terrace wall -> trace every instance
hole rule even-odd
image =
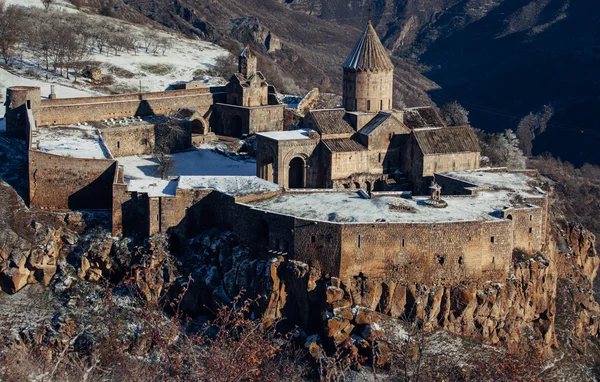
[[[115,160],[107,159],[87,159],[66,157],[30,150],[28,154],[29,158],[29,189],[30,207],[37,208],[62,210],[91,209],[110,209],[112,205],[112,185],[114,181],[117,164]]]

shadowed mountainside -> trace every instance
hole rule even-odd
[[[499,131],[509,128],[515,129],[521,118],[547,104],[554,105],[555,113],[547,131],[534,142],[534,154],[550,151],[553,155],[580,165],[586,162],[600,163],[600,153],[594,148],[600,137],[599,109],[600,103],[600,76],[596,69],[600,61],[600,3],[592,1],[546,0],[375,0],[371,3],[353,0],[293,0],[288,2],[292,8],[346,24],[357,26],[364,23],[368,6],[373,6],[373,18],[387,47],[397,55],[428,70],[425,75],[441,86],[442,90],[435,90],[430,95],[438,105],[456,99],[471,111],[470,117],[474,126],[490,131]]]

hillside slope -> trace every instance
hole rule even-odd
[[[600,163],[600,154],[594,149],[600,137],[599,109],[600,103],[600,76],[596,69],[600,61],[600,3],[596,1],[537,0],[376,0],[369,2],[354,0],[292,0],[287,2],[291,8],[345,24],[357,26],[364,23],[369,7],[373,7],[373,19],[382,34],[386,46],[398,56],[431,69],[425,74],[443,88],[430,94],[439,105],[453,99],[467,105],[473,123],[476,127],[492,131],[516,127],[520,118],[546,104],[552,104],[556,112],[546,133],[535,141],[534,154],[548,152],[579,165],[585,162]]]
[[[114,7],[117,17],[134,18],[140,14],[152,21],[179,32],[191,35],[197,35],[229,48],[233,52],[249,42],[261,53],[263,63],[270,63],[270,68],[261,67],[270,82],[292,88],[291,81],[303,90],[319,87],[326,92],[341,93],[342,63],[361,33],[364,23],[353,26],[338,24],[290,9],[276,0],[224,0],[210,2],[195,0],[183,0],[172,2],[161,0],[123,0],[123,4],[117,1]],[[437,85],[422,75],[413,67],[398,59],[396,63],[396,84],[400,90],[395,101],[398,106],[417,106],[431,103],[426,91],[436,89]],[[276,76],[284,77],[277,82]]]

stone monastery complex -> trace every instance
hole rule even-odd
[[[29,207],[56,210],[101,209],[112,210],[112,233],[147,237],[157,233],[171,233],[176,243],[211,227],[235,231],[257,257],[283,255],[319,268],[323,273],[343,279],[360,275],[376,278],[449,281],[471,278],[499,279],[507,276],[514,248],[529,252],[543,250],[549,229],[549,196],[537,186],[536,171],[510,171],[506,169],[480,169],[480,147],[471,126],[447,127],[432,106],[393,110],[393,65],[370,22],[343,65],[343,104],[341,108],[307,111],[297,125],[285,126],[286,105],[279,103],[275,90],[257,68],[257,57],[249,46],[240,53],[238,69],[226,86],[206,87],[194,82],[161,92],[78,98],[41,98],[40,88],[16,87],[7,89],[6,110],[7,133],[28,140]],[[153,154],[161,147],[166,153],[185,152],[217,136],[243,137],[256,136],[256,176],[216,176],[195,174],[193,169],[211,165],[199,160],[172,177],[136,178],[125,164],[132,157]]]

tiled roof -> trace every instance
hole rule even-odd
[[[423,128],[428,127],[441,127],[445,126],[445,125],[438,114],[433,107],[427,106],[429,107],[423,107],[407,109],[403,111],[404,117],[404,124],[411,129]]]
[[[359,132],[360,134],[367,135],[371,134],[373,131],[389,118],[391,117],[391,113],[378,113],[375,117],[364,126]]]
[[[370,21],[343,65],[343,68],[359,71],[389,71],[394,69],[394,66],[390,59],[387,51],[382,44]]]
[[[348,152],[363,151],[367,148],[355,141],[351,139],[325,139],[327,140],[322,140],[323,144],[328,148],[330,152]]]
[[[479,152],[480,148],[478,140],[473,130],[470,126],[460,126],[458,127],[446,127],[440,128],[418,129],[413,131],[414,136],[424,155],[439,154],[446,154],[462,152]]]
[[[330,110],[317,110],[309,112],[312,116],[317,128],[322,135],[333,134],[344,134],[349,133],[351,134],[355,132],[348,122],[344,118],[346,111],[342,109],[332,109]]]

